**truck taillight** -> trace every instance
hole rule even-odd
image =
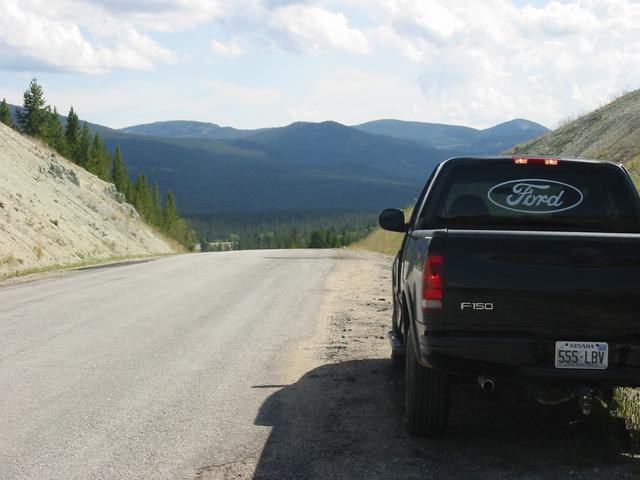
[[[422,309],[433,311],[441,310],[443,305],[443,271],[444,257],[441,255],[435,255],[431,254],[426,257],[423,270],[422,295]]]
[[[556,166],[560,163],[558,158],[531,157],[512,157],[514,164],[519,165],[523,165],[540,164],[548,166]]]

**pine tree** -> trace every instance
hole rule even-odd
[[[139,173],[133,188],[134,192],[134,197],[133,201],[134,205],[140,214],[145,220],[149,221],[151,211],[152,199],[152,193],[146,177],[143,173]]]
[[[87,165],[87,170],[104,180],[109,180],[110,166],[111,160],[105,145],[98,133],[96,131],[90,149],[89,161]]]
[[[68,149],[65,155],[75,161],[77,157],[77,153],[79,145],[80,129],[80,125],[79,118],[72,105],[68,114],[65,129],[65,136]]]
[[[298,228],[294,226],[291,231],[287,240],[284,246],[284,248],[300,248],[302,245],[302,243],[300,235]]]
[[[322,232],[321,230],[313,230],[311,233],[309,243],[309,248],[323,248],[325,245],[325,237]]]
[[[162,228],[163,224],[162,200],[159,186],[156,182],[151,191],[151,207],[150,222],[157,227]]]
[[[54,107],[53,112],[48,105],[45,109],[45,118],[42,136],[48,145],[60,153],[63,153],[66,149],[66,141],[64,135],[64,131],[56,108]]]
[[[0,104],[0,122],[12,128],[15,128],[14,125],[12,116],[7,104],[6,99],[3,98],[2,102]]]
[[[85,122],[80,133],[78,141],[77,146],[73,160],[79,165],[85,168],[87,168],[90,162],[91,156],[92,137],[91,132],[88,126]]]
[[[128,202],[132,203],[131,183],[127,169],[122,159],[120,147],[117,146],[114,154],[111,172],[111,178],[117,190],[123,194]]]
[[[38,83],[36,78],[33,77],[28,88],[23,95],[23,110],[18,112],[18,122],[20,129],[25,133],[34,136],[42,136],[45,125],[46,116],[45,107],[46,102],[42,88]]]
[[[177,238],[179,226],[180,215],[175,201],[175,197],[172,191],[168,191],[166,199],[166,202],[163,214],[164,218],[165,231],[173,238]]]

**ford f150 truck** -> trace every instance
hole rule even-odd
[[[411,433],[421,436],[445,435],[451,382],[475,378],[486,391],[504,385],[521,386],[542,403],[553,404],[576,398],[584,414],[589,414],[595,397],[608,398],[615,386],[640,386],[640,208],[638,193],[625,169],[618,163],[557,158],[507,157],[503,158],[455,158],[442,162],[430,176],[408,221],[401,210],[387,209],[379,214],[381,228],[406,234],[393,266],[393,289],[394,311],[390,335],[393,362],[404,363],[406,420]]]

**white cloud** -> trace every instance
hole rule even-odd
[[[412,33],[435,41],[447,39],[459,34],[466,26],[455,10],[448,6],[450,2],[439,2],[435,0],[407,1],[401,0],[384,2],[388,11],[388,15],[393,18],[396,28],[401,32],[411,35]]]
[[[236,42],[223,43],[218,41],[214,39],[210,39],[210,45],[211,51],[219,55],[227,57],[237,57],[244,54],[245,50],[243,46]]]
[[[229,35],[231,43],[241,41],[242,51],[280,49],[303,53],[342,51],[372,55],[401,55],[414,64],[397,71],[392,82],[387,72],[360,75],[331,72],[310,85],[308,98],[289,109],[294,119],[320,120],[332,117],[343,120],[370,115],[391,116],[467,124],[484,127],[511,117],[524,116],[552,125],[566,115],[591,109],[621,90],[637,87],[640,82],[640,35],[636,27],[640,22],[640,4],[627,0],[594,0],[552,1],[541,7],[527,6],[519,8],[511,0],[457,0],[368,0],[284,2],[269,5],[255,0],[240,22],[230,22]]]
[[[152,32],[172,32],[177,36],[181,30],[192,30],[202,25],[215,23],[229,30],[229,39],[215,38],[210,40],[210,50],[216,54],[231,57],[242,55],[249,48],[260,50],[274,48],[289,51],[318,53],[335,50],[366,54],[370,48],[369,41],[362,32],[351,27],[346,16],[340,12],[326,10],[312,1],[250,0],[55,0],[0,0],[0,8],[4,13],[0,18],[0,67],[29,70],[59,70],[94,74],[107,72],[117,68],[150,70],[155,64],[175,61],[177,55],[148,36]]]
[[[276,9],[271,16],[270,25],[275,31],[280,33],[285,39],[286,44],[296,49],[313,52],[320,52],[328,48],[334,48],[360,54],[368,53],[370,49],[369,40],[358,30],[350,27],[347,18],[341,13],[336,13],[325,10],[317,6],[299,5],[289,5]]]
[[[222,16],[236,5],[239,0],[64,0],[20,0],[21,5],[32,11],[48,15],[54,18],[65,19],[81,24],[92,23],[101,18],[117,19],[134,26],[138,29],[144,31],[151,31],[174,32],[182,30],[188,30]]]
[[[241,18],[231,16],[227,26],[228,41],[213,49],[222,54],[229,45],[243,45],[233,53],[278,49],[302,53],[327,53],[343,51],[364,55],[401,55],[415,65],[406,67],[397,76],[405,85],[418,80],[422,97],[413,99],[415,104],[425,103],[429,107],[425,120],[451,121],[484,126],[511,116],[526,116],[551,125],[568,114],[590,109],[621,90],[637,87],[640,82],[640,34],[636,26],[640,23],[640,3],[629,0],[587,0],[551,1],[544,5],[519,7],[510,0],[456,0],[374,0],[276,1],[246,0],[248,7],[242,9]],[[316,107],[298,107],[295,112],[320,112]],[[371,97],[377,102],[390,92],[381,91]]]
[[[147,70],[151,69],[155,62],[174,62],[174,54],[160,45],[128,23],[123,23],[108,17],[95,17],[92,21],[82,24],[74,22],[63,17],[55,18],[56,8],[38,10],[34,5],[26,1],[0,0],[0,8],[4,14],[0,16],[0,67],[19,69],[58,70],[93,74],[103,73],[116,68]],[[83,30],[89,30],[94,38],[90,38]]]
[[[176,58],[195,58],[203,49],[189,48],[188,52],[175,52],[168,48],[181,31],[198,29],[206,38],[205,52],[233,59],[251,53],[274,85],[296,84],[293,93],[282,87],[282,98],[255,87],[250,91],[266,115],[266,105],[278,106],[273,118],[339,119],[345,121],[367,116],[389,116],[485,126],[512,116],[524,116],[551,125],[567,115],[591,109],[620,91],[640,86],[640,2],[629,0],[551,0],[542,6],[518,6],[510,0],[269,0],[0,0],[0,68],[32,71],[55,70],[97,74],[119,69],[152,69],[156,64],[176,62]],[[230,90],[234,75],[245,80],[248,62],[238,59],[239,70],[234,73],[232,61],[225,64],[226,86],[216,86],[228,95],[245,95],[247,90]],[[295,53],[286,57],[291,66],[278,63],[279,72],[269,72],[269,54],[274,51]],[[230,119],[241,118],[216,96],[211,101],[230,112]],[[304,56],[316,54],[311,67]],[[260,75],[250,80],[259,86]],[[351,62],[352,70],[344,70],[346,62]],[[153,32],[172,32],[156,36]]]
[[[582,5],[578,3],[569,3],[567,4],[554,1],[543,8],[535,8],[531,6],[526,6],[521,13],[522,23],[527,29],[528,34],[534,33],[557,37],[580,34],[587,31],[593,33],[600,33],[601,24],[595,14],[587,9]]]
[[[429,107],[430,119],[485,126],[512,116],[525,116],[552,125],[569,114],[591,109],[621,90],[640,87],[640,34],[636,26],[640,23],[640,4],[627,0],[577,0],[565,2],[553,1],[541,7],[527,6],[519,9],[509,0],[488,0],[481,2],[466,0],[451,2],[440,0],[379,0],[374,24],[369,31],[378,51],[397,51],[415,63],[422,72],[420,82]]]
[[[220,23],[224,26],[229,39],[226,43],[217,38],[211,41],[224,46],[241,44],[243,52],[255,51],[260,52],[276,50],[305,54],[306,53],[317,54],[343,51],[359,54],[371,53],[371,43],[362,31],[350,25],[348,17],[339,11],[329,10],[312,0],[302,1],[280,0],[238,0],[234,9],[229,9],[228,14]],[[215,53],[221,53],[224,49],[214,48]]]

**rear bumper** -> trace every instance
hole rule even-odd
[[[502,380],[517,383],[549,383],[602,386],[640,386],[640,342],[633,343],[609,340],[609,358],[607,370],[588,370],[556,369],[554,365],[555,347],[555,340],[542,338],[520,337],[464,336],[428,336],[420,335],[420,363],[451,374],[498,377]]]

